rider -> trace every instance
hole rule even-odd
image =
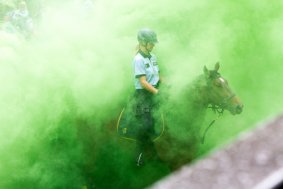
[[[23,0],[21,1],[20,1],[18,5],[18,9],[13,12],[11,17],[13,25],[17,28],[17,30],[27,38],[31,37],[31,36],[33,32],[33,22],[31,17],[30,17],[26,2]]]
[[[139,31],[137,35],[138,43],[138,51],[134,58],[133,62],[134,74],[134,85],[136,90],[134,95],[135,101],[135,114],[137,121],[137,127],[138,129],[136,151],[137,149],[137,157],[136,161],[138,166],[142,165],[144,162],[144,158],[157,157],[157,154],[154,146],[153,139],[154,134],[155,136],[154,123],[153,113],[154,105],[154,97],[158,92],[158,87],[160,80],[159,69],[156,56],[151,52],[158,41],[156,33],[152,29],[144,28]]]

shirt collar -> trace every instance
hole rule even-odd
[[[139,53],[145,58],[149,58],[150,59],[152,57],[151,54],[147,55],[143,52],[140,50],[139,49]]]

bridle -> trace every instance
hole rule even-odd
[[[213,110],[214,112],[222,115],[226,107],[228,107],[228,103],[231,99],[235,97],[236,96],[234,93],[232,94],[228,97],[227,97],[224,99],[223,99],[221,103],[217,104],[211,104],[211,106],[206,107],[209,108]]]
[[[214,103],[207,107],[208,108],[212,109],[214,113],[217,113],[218,115],[215,119],[211,121],[207,128],[205,130],[202,139],[201,143],[204,144],[205,137],[208,130],[215,122],[218,119],[222,116],[226,107],[228,107],[228,103],[231,99],[235,97],[236,95],[237,94],[233,93],[231,95],[222,100],[222,102],[218,104],[214,104]],[[211,80],[215,79],[221,76],[220,75],[219,73],[216,73],[214,77]],[[208,89],[211,88],[211,81],[207,81]]]

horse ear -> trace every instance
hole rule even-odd
[[[215,65],[215,66],[214,70],[217,71],[219,70],[220,66],[219,62],[218,61]]]
[[[210,75],[209,74],[209,71],[206,66],[204,66],[203,71],[206,76]]]

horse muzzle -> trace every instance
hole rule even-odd
[[[230,99],[230,103],[226,104],[228,105],[227,108],[231,113],[232,115],[241,114],[243,110],[243,105],[240,99],[235,95],[236,96],[234,96]]]
[[[242,104],[238,104],[234,106],[232,106],[229,108],[228,109],[231,113],[232,115],[241,114],[243,110],[243,105]]]
[[[243,105],[237,105],[235,109],[235,113],[238,114],[240,114],[243,110]]]

